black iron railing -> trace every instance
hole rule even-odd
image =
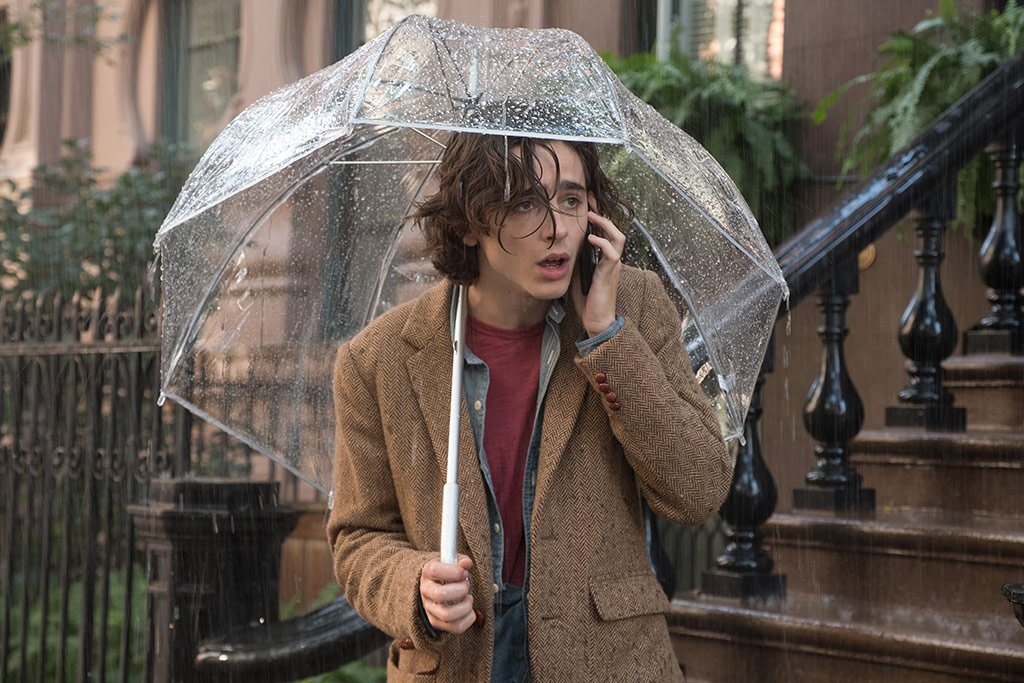
[[[0,299],[0,683],[29,681],[140,680],[146,651],[145,596],[147,580],[144,557],[125,507],[146,501],[151,480],[194,473],[245,478],[252,473],[254,460],[248,447],[192,419],[169,402],[158,408],[160,342],[156,302],[142,288],[131,296],[78,293],[72,299],[8,297]],[[299,484],[272,466],[261,467],[260,477],[283,482],[282,498],[288,502]]]
[[[823,345],[821,368],[807,396],[803,424],[816,442],[816,463],[806,476],[807,486],[794,490],[794,508],[873,513],[875,492],[864,484],[849,459],[849,444],[863,425],[864,409],[846,367],[843,346],[846,311],[851,296],[858,291],[857,254],[908,216],[913,217],[920,245],[915,253],[920,277],[897,330],[901,349],[908,360],[909,382],[886,412],[886,426],[958,431],[965,429],[965,417],[943,385],[941,364],[958,344],[958,329],[942,294],[939,266],[943,257],[942,241],[947,224],[954,216],[957,172],[970,160],[985,151],[992,156],[996,169],[996,214],[980,253],[984,283],[990,288],[991,312],[965,334],[965,353],[1003,352],[1020,354],[1024,349],[1021,287],[1024,283],[1020,219],[1017,209],[1021,142],[1024,138],[1024,52],[1008,61],[936,120],[925,131],[836,204],[777,249],[776,255],[791,291],[790,307],[817,293],[825,323],[818,329]],[[738,460],[732,498],[745,500],[743,510],[731,511],[753,543],[745,549],[745,556],[761,557],[756,525],[766,518],[764,506],[774,507],[774,484],[757,448],[755,457]],[[720,570],[733,574],[720,592],[755,599],[777,595],[780,579],[767,580],[771,567],[732,566],[728,555],[719,559]]]

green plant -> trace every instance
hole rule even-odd
[[[41,680],[57,680],[58,647],[66,647],[64,660],[69,670],[65,672],[65,677],[74,673],[80,644],[78,635],[82,616],[81,612],[83,583],[79,580],[69,585],[67,593],[67,636],[63,643],[59,641],[57,626],[62,597],[61,591],[52,586],[48,596],[47,623],[42,624],[42,602],[36,599],[31,602],[28,610],[27,671],[20,672],[21,631],[17,628],[13,629],[10,642],[7,674],[10,680],[36,680],[38,675],[37,666],[40,661],[41,640],[40,635],[45,630],[47,634],[45,655],[41,659],[46,670]],[[124,627],[124,608],[126,597],[126,577],[123,567],[111,571],[109,578],[110,585],[109,606],[107,613],[103,614],[97,602],[92,615],[95,641],[92,645],[94,657],[104,657],[109,679],[115,680],[120,669],[121,634]],[[142,565],[135,565],[132,574],[132,604],[129,640],[133,657],[129,671],[129,680],[141,680],[144,657],[140,650],[145,639],[146,573]],[[19,624],[21,620],[21,600],[13,600],[11,606],[11,624]],[[104,653],[98,652],[99,636],[105,622],[107,634],[107,646]],[[15,576],[14,584],[17,591],[27,589],[22,576]],[[94,589],[98,596],[101,589],[98,581]]]
[[[357,660],[334,671],[305,679],[299,683],[385,683],[387,676],[386,669],[382,667],[372,666]]]
[[[0,24],[0,62],[9,61],[13,50],[27,45],[39,37],[45,45],[86,46],[96,55],[101,55],[115,45],[128,39],[124,34],[111,39],[102,35],[96,30],[101,21],[117,21],[118,15],[108,10],[108,5],[100,2],[77,3],[67,3],[63,0],[33,0],[28,6],[15,13],[8,13]]]
[[[877,165],[907,144],[940,114],[973,88],[985,77],[1024,48],[1024,8],[1014,0],[1009,0],[1004,10],[967,14],[959,13],[954,0],[940,0],[937,13],[932,12],[909,32],[896,32],[875,50],[882,63],[876,71],[854,78],[828,94],[818,105],[811,118],[818,123],[825,121],[828,111],[853,87],[866,83],[869,91],[850,112],[843,122],[837,153],[843,160],[842,175],[855,171],[865,176]],[[976,158],[960,174],[960,219],[972,227],[977,216],[991,213],[991,166],[987,159]],[[863,120],[860,126],[851,133],[856,121]]]
[[[152,241],[183,183],[188,168],[184,149],[181,145],[160,144],[153,146],[146,166],[132,169],[116,177],[105,187],[101,182],[103,171],[92,166],[88,145],[81,142],[65,141],[65,154],[58,163],[38,167],[33,188],[21,190],[9,180],[0,203],[0,292],[43,294],[59,292],[69,295],[73,290],[101,288],[107,294],[119,286],[130,290],[145,281],[153,259]]]
[[[701,143],[723,167],[737,185],[758,220],[769,244],[778,243],[795,230],[796,208],[791,189],[796,181],[809,175],[809,170],[800,157],[795,144],[795,125],[802,115],[789,90],[774,81],[763,82],[752,79],[745,67],[693,59],[675,50],[666,62],[658,61],[652,53],[643,53],[624,58],[604,57],[627,88]]]

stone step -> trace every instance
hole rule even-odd
[[[776,514],[761,528],[778,571],[786,574],[790,590],[812,594],[823,590],[842,598],[895,607],[931,609],[938,613],[949,611],[983,617],[1006,612],[1006,599],[1000,594],[1003,583],[1024,581],[1024,518],[968,514],[937,510],[878,509],[873,519],[824,513]]]
[[[954,394],[954,404],[967,409],[967,428],[974,430],[997,429],[1024,429],[1024,356],[994,355],[954,356],[943,362],[945,386]]]
[[[902,609],[886,604],[792,591],[779,605],[743,606],[737,601],[692,594],[674,600],[667,619],[677,658],[685,668],[689,683],[841,683],[870,681],[874,683],[961,683],[965,681],[1023,682],[1024,678],[1024,633],[1004,599],[1004,609],[984,621],[929,609]]]
[[[853,452],[851,460],[863,477],[864,486],[875,489],[877,507],[937,508],[966,513],[973,512],[1024,517],[1024,432],[997,431],[953,433],[887,429],[861,432],[851,444]]]

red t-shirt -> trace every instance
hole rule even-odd
[[[523,586],[526,556],[522,502],[524,471],[534,423],[539,383],[541,348],[546,321],[524,328],[509,330],[492,327],[469,316],[467,327],[467,346],[488,366],[489,378],[484,425],[484,448],[504,529],[504,554],[502,576],[503,582]]]

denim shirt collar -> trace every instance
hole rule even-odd
[[[564,302],[565,296],[552,300],[552,301],[545,319],[557,326],[565,319],[566,311]],[[450,310],[450,331],[451,339],[454,340],[455,336],[455,328],[458,302],[457,289],[458,285],[453,285],[452,292]],[[472,353],[467,347],[467,357]]]

